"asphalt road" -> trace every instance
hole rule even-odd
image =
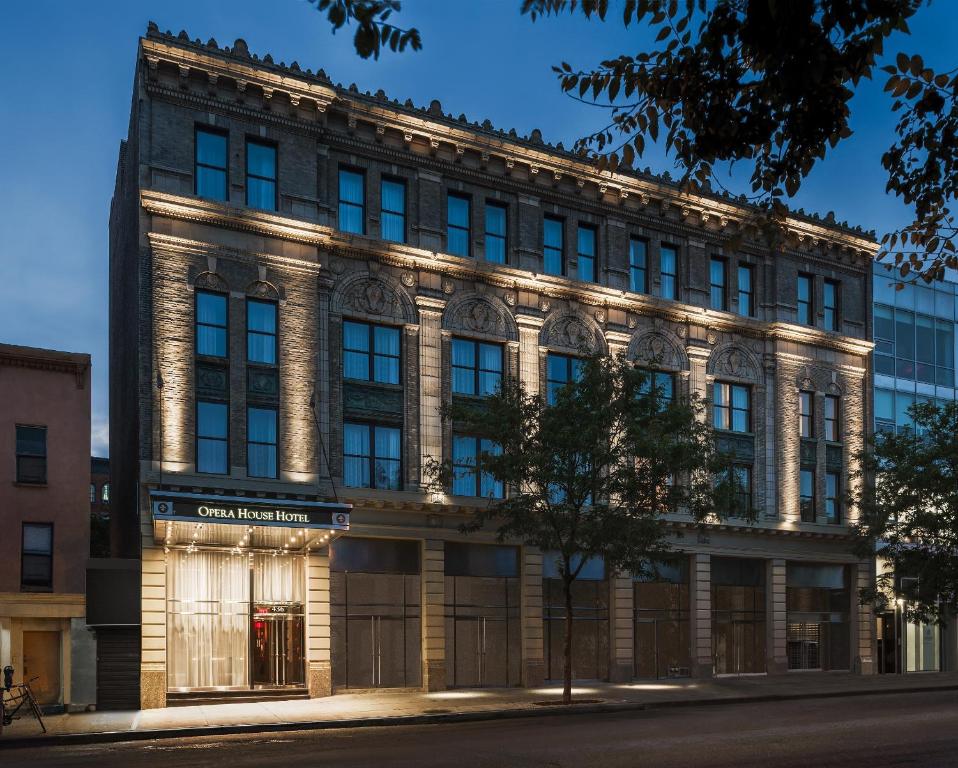
[[[654,710],[627,714],[560,716],[463,724],[280,733],[251,736],[209,737],[102,745],[51,747],[35,749],[0,749],[0,766],[127,768],[154,766],[185,768],[213,766],[220,768],[324,766],[367,768],[371,766],[452,766],[460,768],[475,766],[554,766],[615,768],[621,766],[736,768],[802,768],[914,766],[958,766],[958,692],[825,699],[790,702]]]

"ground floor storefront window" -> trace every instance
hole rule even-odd
[[[766,628],[765,561],[733,558],[711,558],[712,631],[715,674],[753,674],[766,672]]]
[[[640,678],[657,678],[688,677],[690,673],[690,603],[688,558],[681,558],[656,565],[654,570],[635,579],[633,585],[634,609],[634,676]]]
[[[240,553],[224,549],[199,549],[191,547],[170,549],[167,555],[168,684],[171,691],[206,689],[288,686],[302,686],[304,682],[304,633],[305,561],[304,557],[279,553]]]
[[[848,670],[850,666],[850,635],[849,614],[851,606],[847,566],[794,563],[787,563],[786,583],[787,625],[786,629],[788,670]]]
[[[606,578],[604,565],[601,560],[591,560],[584,565],[572,587],[572,677],[579,680],[607,680],[609,675],[609,583]],[[566,608],[563,584],[559,574],[556,556],[547,552],[543,558],[543,611],[546,659],[546,679],[558,680],[563,679]]]
[[[940,657],[940,628],[935,624],[920,622],[904,622],[904,638],[905,668],[906,672],[937,671],[941,670]]]

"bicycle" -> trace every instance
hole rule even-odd
[[[2,727],[10,725],[14,719],[20,719],[23,715],[18,713],[26,705],[31,713],[35,716],[41,726],[42,732],[46,733],[45,725],[43,721],[40,707],[29,684],[39,679],[39,675],[18,684],[13,684],[13,668],[8,666],[4,668],[4,682],[3,687],[0,691],[0,711],[3,715],[0,719],[0,732],[2,732]]]

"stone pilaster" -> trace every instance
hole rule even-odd
[[[785,673],[788,668],[786,630],[787,622],[786,583],[786,561],[782,559],[773,559],[766,562],[766,669],[769,674]]]
[[[442,426],[440,409],[442,402],[441,325],[442,312],[445,306],[445,301],[422,296],[418,296],[416,300],[420,316],[419,346],[420,434],[422,477],[422,483],[427,485],[426,468],[431,459],[442,461]]]
[[[850,630],[852,646],[852,671],[862,674],[877,674],[875,626],[875,618],[872,606],[868,604],[860,604],[859,591],[863,588],[873,586],[875,577],[875,560],[866,560],[850,567],[851,575],[851,588],[850,593],[851,609],[850,614],[852,618]]]
[[[306,566],[307,570],[307,661],[308,671],[307,684],[310,698],[329,696],[332,692],[331,659],[329,549],[325,549],[308,554]]]
[[[516,319],[519,330],[519,376],[528,394],[534,394],[540,392],[539,336],[543,322],[541,318],[523,315],[519,315]]]
[[[612,594],[612,663],[610,669],[610,682],[624,682],[632,679],[634,667],[634,592],[631,576],[618,574],[610,579]]]
[[[437,691],[446,689],[445,639],[444,541],[428,539],[423,541],[421,582],[422,596],[422,646],[423,668],[423,689],[427,691]]]
[[[545,675],[543,619],[542,599],[543,595],[542,554],[537,550],[525,546],[522,551],[521,577],[520,617],[522,628],[522,686],[533,687],[543,684]]]
[[[695,553],[691,557],[690,590],[691,609],[690,616],[691,660],[693,677],[712,677],[714,670],[712,639],[711,563],[711,555],[703,553]]]
[[[141,561],[141,672],[140,703],[141,709],[161,708],[166,706],[167,681],[167,665],[166,558],[163,549],[145,541]]]

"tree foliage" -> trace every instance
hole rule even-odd
[[[363,59],[371,57],[378,59],[383,46],[394,52],[402,52],[408,47],[414,50],[421,50],[421,36],[416,28],[402,29],[388,22],[393,13],[401,10],[401,0],[306,0],[311,4],[315,5],[318,11],[325,13],[334,32],[353,22],[356,27],[353,40],[356,51]]]
[[[639,573],[668,553],[669,515],[680,514],[698,522],[732,513],[750,517],[726,458],[716,449],[712,431],[702,418],[702,404],[696,399],[666,398],[645,373],[623,359],[596,357],[585,361],[579,380],[560,389],[551,406],[537,394],[528,394],[519,382],[506,382],[498,393],[475,403],[456,400],[443,413],[458,434],[482,436],[501,447],[501,453],[484,452],[478,459],[478,469],[511,489],[503,499],[488,499],[465,528],[471,532],[492,526],[501,540],[519,541],[555,554],[567,601],[565,699],[571,700],[571,587],[587,560],[600,556],[608,569]],[[455,470],[451,461],[433,461],[427,469],[438,488],[449,490]]]
[[[923,621],[943,619],[958,612],[958,402],[950,402],[940,407],[930,403],[918,403],[910,409],[915,429],[879,434],[862,458],[862,474],[876,479],[872,485],[864,482],[856,500],[860,510],[860,520],[856,527],[859,553],[862,557],[874,556],[875,551],[892,566],[888,572],[879,574],[876,588],[863,593],[864,598],[883,607],[889,596],[898,593],[907,598],[906,611],[910,618]]]

